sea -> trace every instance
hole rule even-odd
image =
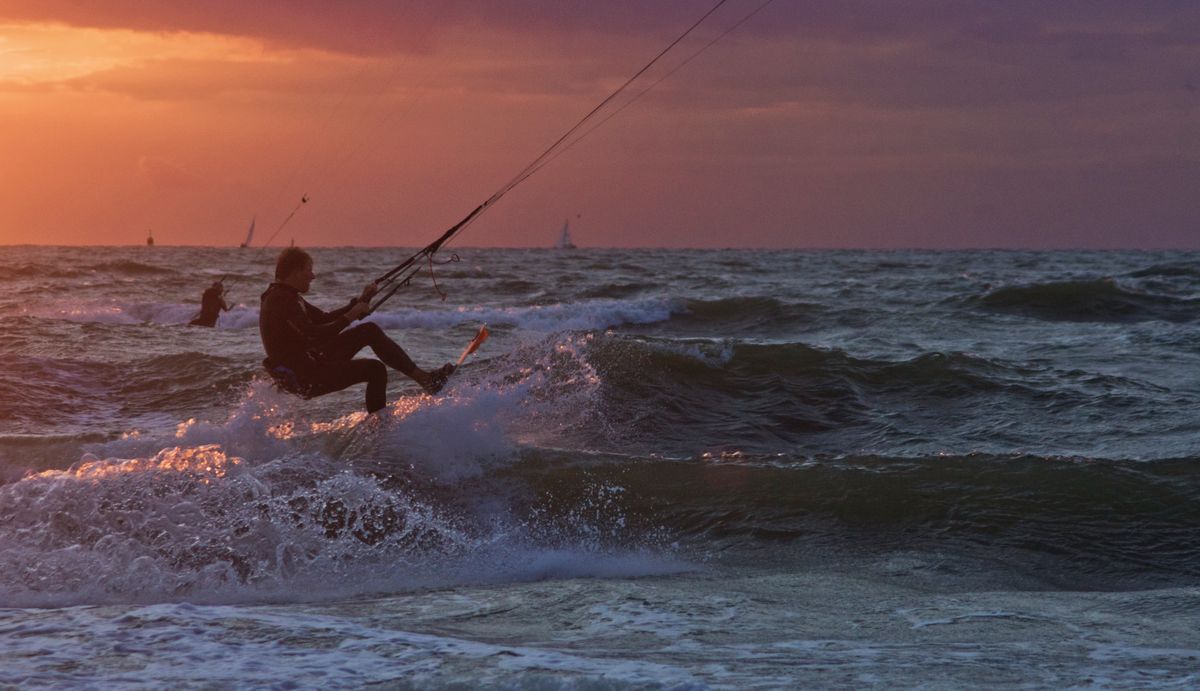
[[[434,398],[392,371],[384,414],[367,417],[362,385],[307,401],[276,389],[263,370],[257,306],[272,273],[277,248],[0,246],[0,688],[161,688],[614,689],[971,688],[1190,689],[1200,686],[1200,251],[829,251],[449,248],[371,318],[428,370],[455,359],[482,324],[492,335]],[[413,249],[317,247],[311,303],[339,307]],[[223,277],[232,307],[213,328],[188,326],[205,287]]]

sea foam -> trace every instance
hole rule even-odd
[[[620,511],[604,487],[581,498],[567,533],[521,489],[517,505],[509,481],[491,482],[489,476],[518,462],[524,441],[589,415],[600,380],[586,362],[589,336],[560,336],[533,342],[476,370],[459,373],[441,397],[403,396],[375,418],[359,411],[322,419],[301,411],[303,402],[256,381],[224,421],[186,420],[172,432],[132,432],[92,446],[72,468],[38,473],[0,487],[0,505],[6,508],[0,535],[0,603],[9,606],[112,602],[151,602],[184,599],[208,602],[339,597],[351,594],[471,582],[502,582],[554,576],[627,575],[661,571],[669,561],[631,551],[622,557],[593,537],[620,531]]]

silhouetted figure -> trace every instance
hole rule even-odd
[[[301,248],[288,247],[278,257],[274,281],[262,295],[260,311],[260,333],[267,357],[262,363],[281,388],[306,398],[314,397],[341,390],[357,383],[366,382],[366,410],[373,413],[385,407],[388,366],[414,379],[429,395],[440,391],[454,367],[451,363],[431,373],[417,367],[403,349],[384,333],[378,325],[368,322],[349,328],[352,323],[370,313],[370,298],[378,291],[375,283],[367,284],[359,297],[339,309],[326,312],[308,303],[303,297],[315,276],[311,256]],[[353,358],[362,349],[369,346],[380,359]]]
[[[224,289],[222,281],[218,280],[203,292],[201,302],[201,310],[199,315],[191,321],[188,325],[214,327],[221,311],[229,311],[232,307],[223,299]]]

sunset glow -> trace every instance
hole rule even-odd
[[[56,478],[66,478],[82,481],[100,481],[116,476],[139,474],[187,475],[204,484],[224,477],[235,467],[243,463],[242,459],[228,456],[217,444],[189,448],[179,447],[164,449],[152,458],[89,460],[82,461],[67,471],[50,470],[39,473],[37,477]]]
[[[138,69],[155,62],[160,63],[173,60],[206,60],[218,55],[231,62],[270,59],[255,41],[206,34],[180,33],[166,34],[121,30],[79,28],[56,24],[0,25],[0,52],[5,58],[0,65],[0,80],[32,88],[74,87],[87,89],[88,78],[123,68]]]
[[[1147,8],[1112,2],[1072,9],[1017,2],[1001,16],[991,3],[962,3],[954,11],[918,4],[859,3],[804,6],[773,3],[671,75],[504,200],[460,240],[467,245],[546,246],[565,217],[583,246],[944,247],[1196,247],[1200,175],[1200,12],[1192,2],[1162,2]],[[0,210],[0,244],[140,244],[151,229],[160,244],[236,245],[250,217],[274,231],[304,193],[313,199],[274,244],[420,245],[426,243],[501,186],[711,5],[679,0],[660,4],[616,3],[602,11],[582,5],[479,3],[393,5],[371,2],[335,7],[309,1],[250,8],[221,1],[196,12],[187,3],[107,3],[96,9],[58,1],[0,5]],[[659,80],[761,3],[731,2],[644,85]]]

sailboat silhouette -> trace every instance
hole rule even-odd
[[[248,248],[250,245],[253,237],[255,226],[255,218],[252,219],[245,241],[241,243],[240,248]]]
[[[576,245],[571,240],[569,229],[569,219],[564,221],[564,223],[560,237],[555,247],[557,249],[563,250],[568,249],[576,249]]]

